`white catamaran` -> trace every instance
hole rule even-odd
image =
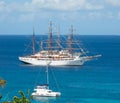
[[[35,88],[33,93],[32,94],[33,98],[36,98],[39,97],[37,98],[42,97],[57,97],[61,95],[61,93],[59,92],[53,92],[53,91],[49,89],[49,77],[48,72],[49,74],[48,69],[48,67],[50,63],[51,62],[47,63],[46,61],[47,66],[46,71],[46,75],[47,73],[46,78],[47,84],[39,85],[35,86],[37,87]]]
[[[65,48],[60,44],[63,43],[60,39],[60,35],[58,35],[58,39],[57,40],[53,40],[52,35],[53,34],[52,27],[52,22],[50,22],[49,32],[48,39],[48,40],[43,42],[42,40],[41,43],[41,50],[39,52],[35,53],[35,47],[34,49],[35,41],[34,43],[35,39],[34,34],[33,36],[32,42],[33,44],[33,53],[34,54],[30,55],[19,57],[20,58],[18,59],[24,63],[28,64],[44,66],[47,65],[46,62],[47,60],[47,62],[51,62],[50,65],[53,66],[78,66],[82,65],[87,61],[92,60],[92,59],[100,57],[102,55],[87,56],[83,49],[79,46],[78,48],[74,48],[73,45],[76,44],[78,45],[80,42],[78,41],[74,41],[73,38],[73,26],[71,26],[71,28],[70,33],[68,37],[68,40],[66,41],[67,47]],[[46,42],[47,46],[48,47],[43,47],[43,43],[44,45]],[[53,45],[53,44],[57,44],[58,45]],[[77,52],[75,51],[76,49],[77,51]]]

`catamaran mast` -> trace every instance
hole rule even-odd
[[[51,62],[47,62],[46,73],[46,82],[48,86],[48,90],[49,88],[49,73],[48,69],[49,65]]]

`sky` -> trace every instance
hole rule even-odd
[[[0,0],[0,35],[11,34],[19,35],[28,34],[32,34],[33,30],[33,26],[36,34],[47,34],[49,31],[49,22],[52,21],[53,25],[53,31],[57,32],[59,27],[60,29],[60,33],[63,34],[68,34],[70,30],[71,25],[73,25],[75,34],[86,35],[120,35],[120,0]]]

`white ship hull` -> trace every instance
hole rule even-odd
[[[78,58],[70,60],[50,60],[44,59],[44,60],[36,58],[23,57],[19,57],[19,59],[20,61],[25,63],[28,64],[35,65],[46,66],[47,64],[47,62],[51,62],[50,65],[53,66],[78,66],[83,65],[86,60],[85,59],[81,57],[82,58]]]

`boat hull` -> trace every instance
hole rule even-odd
[[[19,60],[24,63],[34,65],[46,66],[48,62],[52,62],[49,64],[52,66],[79,66],[84,64],[85,60],[81,58],[79,58],[71,60],[49,60],[45,59],[45,60],[35,58],[23,57],[19,57]]]
[[[57,97],[61,95],[61,93],[60,92],[56,92],[46,93],[35,93],[37,92],[31,94],[33,95],[31,96],[36,97]]]

